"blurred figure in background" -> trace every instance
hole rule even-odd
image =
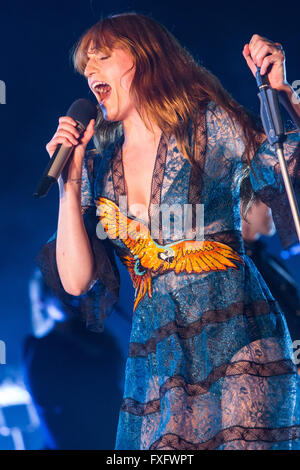
[[[131,323],[124,312],[118,308],[115,312],[105,331],[99,334],[88,330],[80,318],[78,299],[66,293],[64,303],[56,297],[44,282],[38,268],[30,280],[29,291],[31,306],[33,334],[25,339],[23,358],[24,379],[39,415],[46,448],[53,449],[113,449],[123,389],[123,381],[127,343]],[[117,331],[112,326],[117,322]]]
[[[296,283],[284,264],[279,258],[269,253],[266,244],[260,239],[260,235],[271,236],[275,234],[275,228],[272,217],[271,209],[259,200],[255,200],[247,213],[246,220],[242,219],[242,231],[245,247],[245,252],[253,261],[262,275],[272,294],[279,303],[287,321],[288,326],[292,340],[300,340],[300,298],[299,289]]]

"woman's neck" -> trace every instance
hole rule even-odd
[[[149,122],[148,128],[138,113],[136,112],[122,122],[123,127],[124,137],[123,149],[130,148],[137,148],[149,144],[149,145],[153,144],[155,146],[159,140],[161,136],[162,131],[155,123]]]
[[[242,233],[244,240],[248,242],[253,242],[257,240],[260,236],[259,232],[250,224],[247,224],[245,221],[243,224]]]

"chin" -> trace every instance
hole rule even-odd
[[[103,118],[107,121],[112,121],[112,119],[107,110],[105,106],[100,104],[101,112],[102,110]]]
[[[270,230],[269,232],[269,236],[274,236],[276,232],[276,229],[274,225],[273,225]]]
[[[265,236],[271,237],[272,236],[276,233],[276,229],[274,224],[271,224],[262,231],[260,233]]]
[[[98,104],[100,104],[100,108],[102,112],[103,116],[104,119],[109,122],[115,122],[120,121],[120,119],[117,115],[113,113],[104,106],[106,105],[101,105],[101,103]]]

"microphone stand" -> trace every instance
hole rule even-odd
[[[299,210],[294,191],[291,182],[287,167],[286,161],[284,157],[283,143],[286,138],[283,127],[279,106],[277,91],[271,88],[268,81],[267,75],[260,75],[260,69],[258,66],[255,76],[259,91],[258,95],[260,102],[260,113],[263,126],[270,145],[275,145],[277,155],[280,165],[282,175],[291,210],[298,238],[300,243],[300,225]]]

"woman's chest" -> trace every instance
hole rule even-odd
[[[232,192],[232,174],[226,170],[226,177],[223,171],[217,171],[217,165],[211,169],[207,164],[201,176],[178,149],[176,139],[172,137],[168,139],[162,139],[155,158],[150,156],[138,165],[128,159],[126,167],[122,158],[121,148],[117,149],[103,164],[99,171],[95,188],[96,199],[102,198],[102,203],[108,200],[115,204],[114,210],[122,212],[127,218],[127,225],[130,226],[130,221],[135,218],[139,219],[146,229],[151,230],[152,238],[164,243],[180,239],[189,238],[198,227],[203,228],[206,222],[210,223],[215,214],[216,218],[220,219],[220,211],[223,220],[231,209],[232,196],[228,193]],[[110,223],[113,224],[116,219],[112,218]],[[213,198],[213,205],[209,202]],[[218,207],[223,209],[218,212]]]
[[[124,200],[126,199],[126,206],[128,211],[134,216],[139,216],[134,209],[138,206],[145,206],[151,213],[151,207],[163,205],[180,204],[188,203],[190,186],[193,182],[191,176],[192,168],[187,159],[183,157],[179,151],[174,137],[167,138],[164,134],[159,143],[156,154],[151,150],[147,151],[142,155],[138,155],[132,158],[132,155],[123,155],[121,146],[115,149],[112,153],[107,155],[99,168],[94,189],[96,199],[100,196],[109,198],[119,205],[121,200],[124,208]]]
[[[148,148],[146,147],[142,149],[126,152],[122,151],[122,171],[125,188],[125,192],[127,199],[127,206],[129,213],[135,217],[141,218],[147,221],[149,216],[148,212],[151,198],[153,174],[157,156],[157,148],[152,147]]]

